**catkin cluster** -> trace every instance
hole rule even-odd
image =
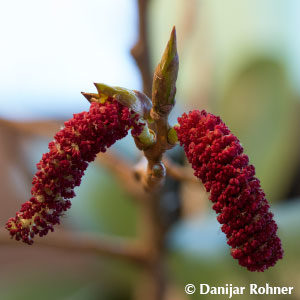
[[[261,188],[260,182],[255,176],[255,170],[253,165],[249,165],[249,160],[247,155],[243,153],[243,149],[239,141],[219,118],[202,110],[184,114],[178,120],[180,126],[175,127],[180,142],[183,146],[188,159],[194,169],[194,173],[203,183],[206,189],[210,194],[210,199],[213,203],[213,208],[218,215],[217,219],[222,226],[222,231],[226,234],[227,242],[231,247],[231,255],[250,271],[262,271],[275,264],[277,260],[282,258],[283,254],[280,240],[276,234],[277,226],[269,209],[269,205]]]
[[[142,129],[142,124],[138,122],[138,115],[119,103],[114,99],[109,97],[104,103],[93,102],[90,107],[89,111],[75,114],[55,136],[53,141],[49,143],[49,152],[44,154],[41,160],[37,165],[37,171],[32,182],[33,186],[31,191],[32,197],[22,205],[21,210],[17,212],[15,217],[9,219],[6,226],[12,236],[17,240],[21,240],[28,244],[32,244],[34,235],[45,236],[49,231],[53,231],[53,225],[60,223],[60,218],[66,210],[70,208],[71,204],[69,199],[75,196],[74,188],[80,185],[82,177],[89,163],[93,161],[99,152],[103,152],[118,140],[126,136],[129,129],[132,129],[132,135],[138,135]]]

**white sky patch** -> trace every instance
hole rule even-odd
[[[129,52],[130,48],[134,43],[137,35],[136,28],[137,23],[136,4],[134,0],[103,1],[95,0],[46,0],[40,1],[36,0],[1,1],[0,10],[0,37],[1,41],[0,54],[0,117],[29,118],[43,116],[76,112],[89,107],[79,91],[94,91],[93,82],[104,82],[108,84],[140,89],[141,85],[138,71]]]

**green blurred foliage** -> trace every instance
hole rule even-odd
[[[249,156],[250,162],[255,165],[257,174],[261,180],[262,186],[269,199],[274,200],[279,200],[285,198],[297,168],[299,160],[299,134],[297,129],[300,124],[298,120],[299,110],[299,105],[296,101],[288,82],[284,67],[275,60],[267,57],[262,57],[247,61],[245,66],[241,67],[239,71],[228,85],[226,90],[218,97],[215,107],[216,112],[222,116],[222,118],[235,134],[239,137],[246,152]]]
[[[72,210],[70,210],[70,214],[72,215],[68,221],[69,224],[73,226],[74,221],[79,230],[96,231],[106,234],[109,234],[123,236],[135,236],[136,232],[137,212],[137,208],[133,200],[130,196],[125,193],[113,175],[109,173],[106,169],[102,168],[98,165],[92,164],[88,169],[80,187],[76,190],[77,196],[72,202]]]

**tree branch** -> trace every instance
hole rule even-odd
[[[174,144],[170,143],[169,137],[170,126],[168,121],[168,117],[175,103],[176,82],[178,71],[178,58],[176,42],[176,31],[174,26],[169,41],[166,47],[161,60],[154,73],[152,92],[152,100],[153,106],[150,112],[151,117],[154,121],[148,125],[156,133],[156,142],[149,146],[144,145],[135,137],[135,141],[138,148],[143,151],[148,162],[147,169],[145,173],[145,188],[150,191],[159,189],[163,183],[166,174],[165,167],[162,162],[162,156],[165,151],[174,147]]]
[[[152,83],[152,76],[150,60],[149,53],[148,39],[147,24],[148,20],[147,19],[147,8],[150,0],[138,0],[139,24],[139,36],[138,40],[131,50],[131,53],[137,64],[141,74],[143,83],[143,91],[147,96],[151,97]]]
[[[44,137],[52,137],[54,133],[58,131],[61,125],[63,125],[63,121],[55,120],[49,120],[43,121],[45,120],[35,121],[25,121],[21,122],[13,121],[2,119],[0,119],[0,124],[1,126],[5,126],[23,134],[34,135]]]
[[[61,250],[73,251],[81,253],[87,253],[101,256],[104,255],[111,257],[129,260],[129,261],[137,263],[143,263],[146,259],[146,253],[137,241],[124,239],[120,238],[89,234],[87,233],[82,233],[82,234],[58,230],[54,235],[37,239],[35,245],[30,247],[43,246],[54,248]],[[0,229],[0,245],[8,245],[19,246],[20,242],[10,239],[8,232]],[[21,244],[25,247],[28,245]]]
[[[156,137],[155,142],[150,145],[143,144],[139,139],[135,138],[135,142],[138,148],[144,152],[145,159],[140,161],[141,170],[139,172],[141,181],[148,193],[148,199],[141,204],[140,209],[140,223],[139,228],[141,231],[140,236],[143,240],[143,244],[149,249],[149,262],[141,275],[142,279],[140,289],[149,291],[146,295],[142,295],[144,300],[163,300],[166,292],[167,283],[164,264],[166,227],[164,224],[160,200],[161,198],[160,191],[166,175],[166,169],[162,161],[163,154],[166,150],[170,149],[175,145],[169,139],[170,126],[168,121],[168,117],[175,103],[174,99],[175,95],[176,87],[175,87],[178,69],[178,60],[176,44],[176,34],[174,27],[170,38],[162,58],[155,71],[153,79],[152,92],[152,108],[150,112],[151,119],[147,126],[155,133]]]

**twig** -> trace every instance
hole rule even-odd
[[[176,34],[174,27],[170,39],[164,53],[161,61],[157,67],[154,74],[152,92],[152,107],[150,114],[153,121],[149,126],[157,136],[154,144],[144,146],[136,137],[135,141],[138,148],[143,151],[147,161],[146,168],[143,173],[141,180],[148,193],[149,198],[148,201],[144,201],[140,207],[140,236],[143,240],[143,244],[149,249],[149,262],[143,272],[139,290],[148,290],[147,294],[143,296],[143,300],[163,300],[165,296],[167,285],[164,262],[165,260],[165,241],[166,229],[164,224],[160,201],[160,197],[161,187],[164,181],[166,174],[166,170],[162,160],[163,153],[168,149],[170,149],[175,145],[170,143],[168,138],[170,127],[168,120],[168,116],[174,105],[175,87],[178,69],[178,60],[176,44]],[[138,299],[142,299],[140,294]]]
[[[139,36],[138,40],[131,50],[131,53],[137,64],[141,74],[143,83],[143,91],[147,96],[151,96],[152,84],[152,76],[150,60],[149,53],[148,39],[147,26],[147,9],[149,2],[148,0],[138,0],[139,20]]]
[[[151,117],[155,121],[148,126],[156,133],[156,141],[151,145],[145,147],[139,140],[135,138],[136,145],[139,149],[144,151],[144,154],[148,162],[147,170],[145,174],[146,178],[146,189],[153,191],[160,188],[166,175],[164,166],[162,162],[162,156],[165,151],[174,147],[174,144],[170,144],[168,138],[170,127],[168,120],[168,117],[175,103],[176,82],[178,71],[178,59],[176,41],[176,31],[174,26],[170,38],[162,58],[155,71],[153,80],[152,95],[152,100],[153,106],[150,112]]]
[[[138,228],[140,232],[139,233],[144,245],[149,249],[149,263],[142,272],[140,281],[136,288],[136,293],[135,298],[139,300],[163,300],[166,289],[166,278],[164,272],[163,260],[164,250],[164,232],[159,213],[160,194],[155,191],[149,191],[144,197],[144,201],[140,201],[140,220]],[[139,12],[139,39],[130,52],[136,61],[142,77],[143,83],[143,90],[146,95],[150,96],[152,93],[152,80],[150,64],[147,25],[148,0],[138,0]],[[151,162],[154,162],[150,168],[150,170],[157,160],[158,162],[156,171],[158,174],[152,178],[158,186],[161,183],[165,175],[164,166],[160,164],[161,158],[157,150],[158,156]],[[141,169],[145,163],[141,161],[136,170],[137,177],[144,181],[144,186],[147,186],[147,181],[150,178],[145,178],[145,166],[144,173]],[[138,140],[135,140],[138,147],[143,150],[138,144]],[[151,170],[147,173],[151,178]],[[155,124],[152,129],[157,129]],[[162,145],[159,137],[158,142]]]
[[[82,233],[82,234],[58,230],[54,235],[37,239],[35,245],[30,247],[45,246],[55,248],[61,250],[73,251],[81,253],[88,253],[101,256],[104,255],[116,258],[125,259],[137,263],[143,263],[146,259],[146,253],[138,242],[120,238],[89,234],[87,233]],[[0,245],[20,245],[20,242],[10,239],[7,231],[1,230],[0,233]],[[25,248],[28,245],[22,244]]]

